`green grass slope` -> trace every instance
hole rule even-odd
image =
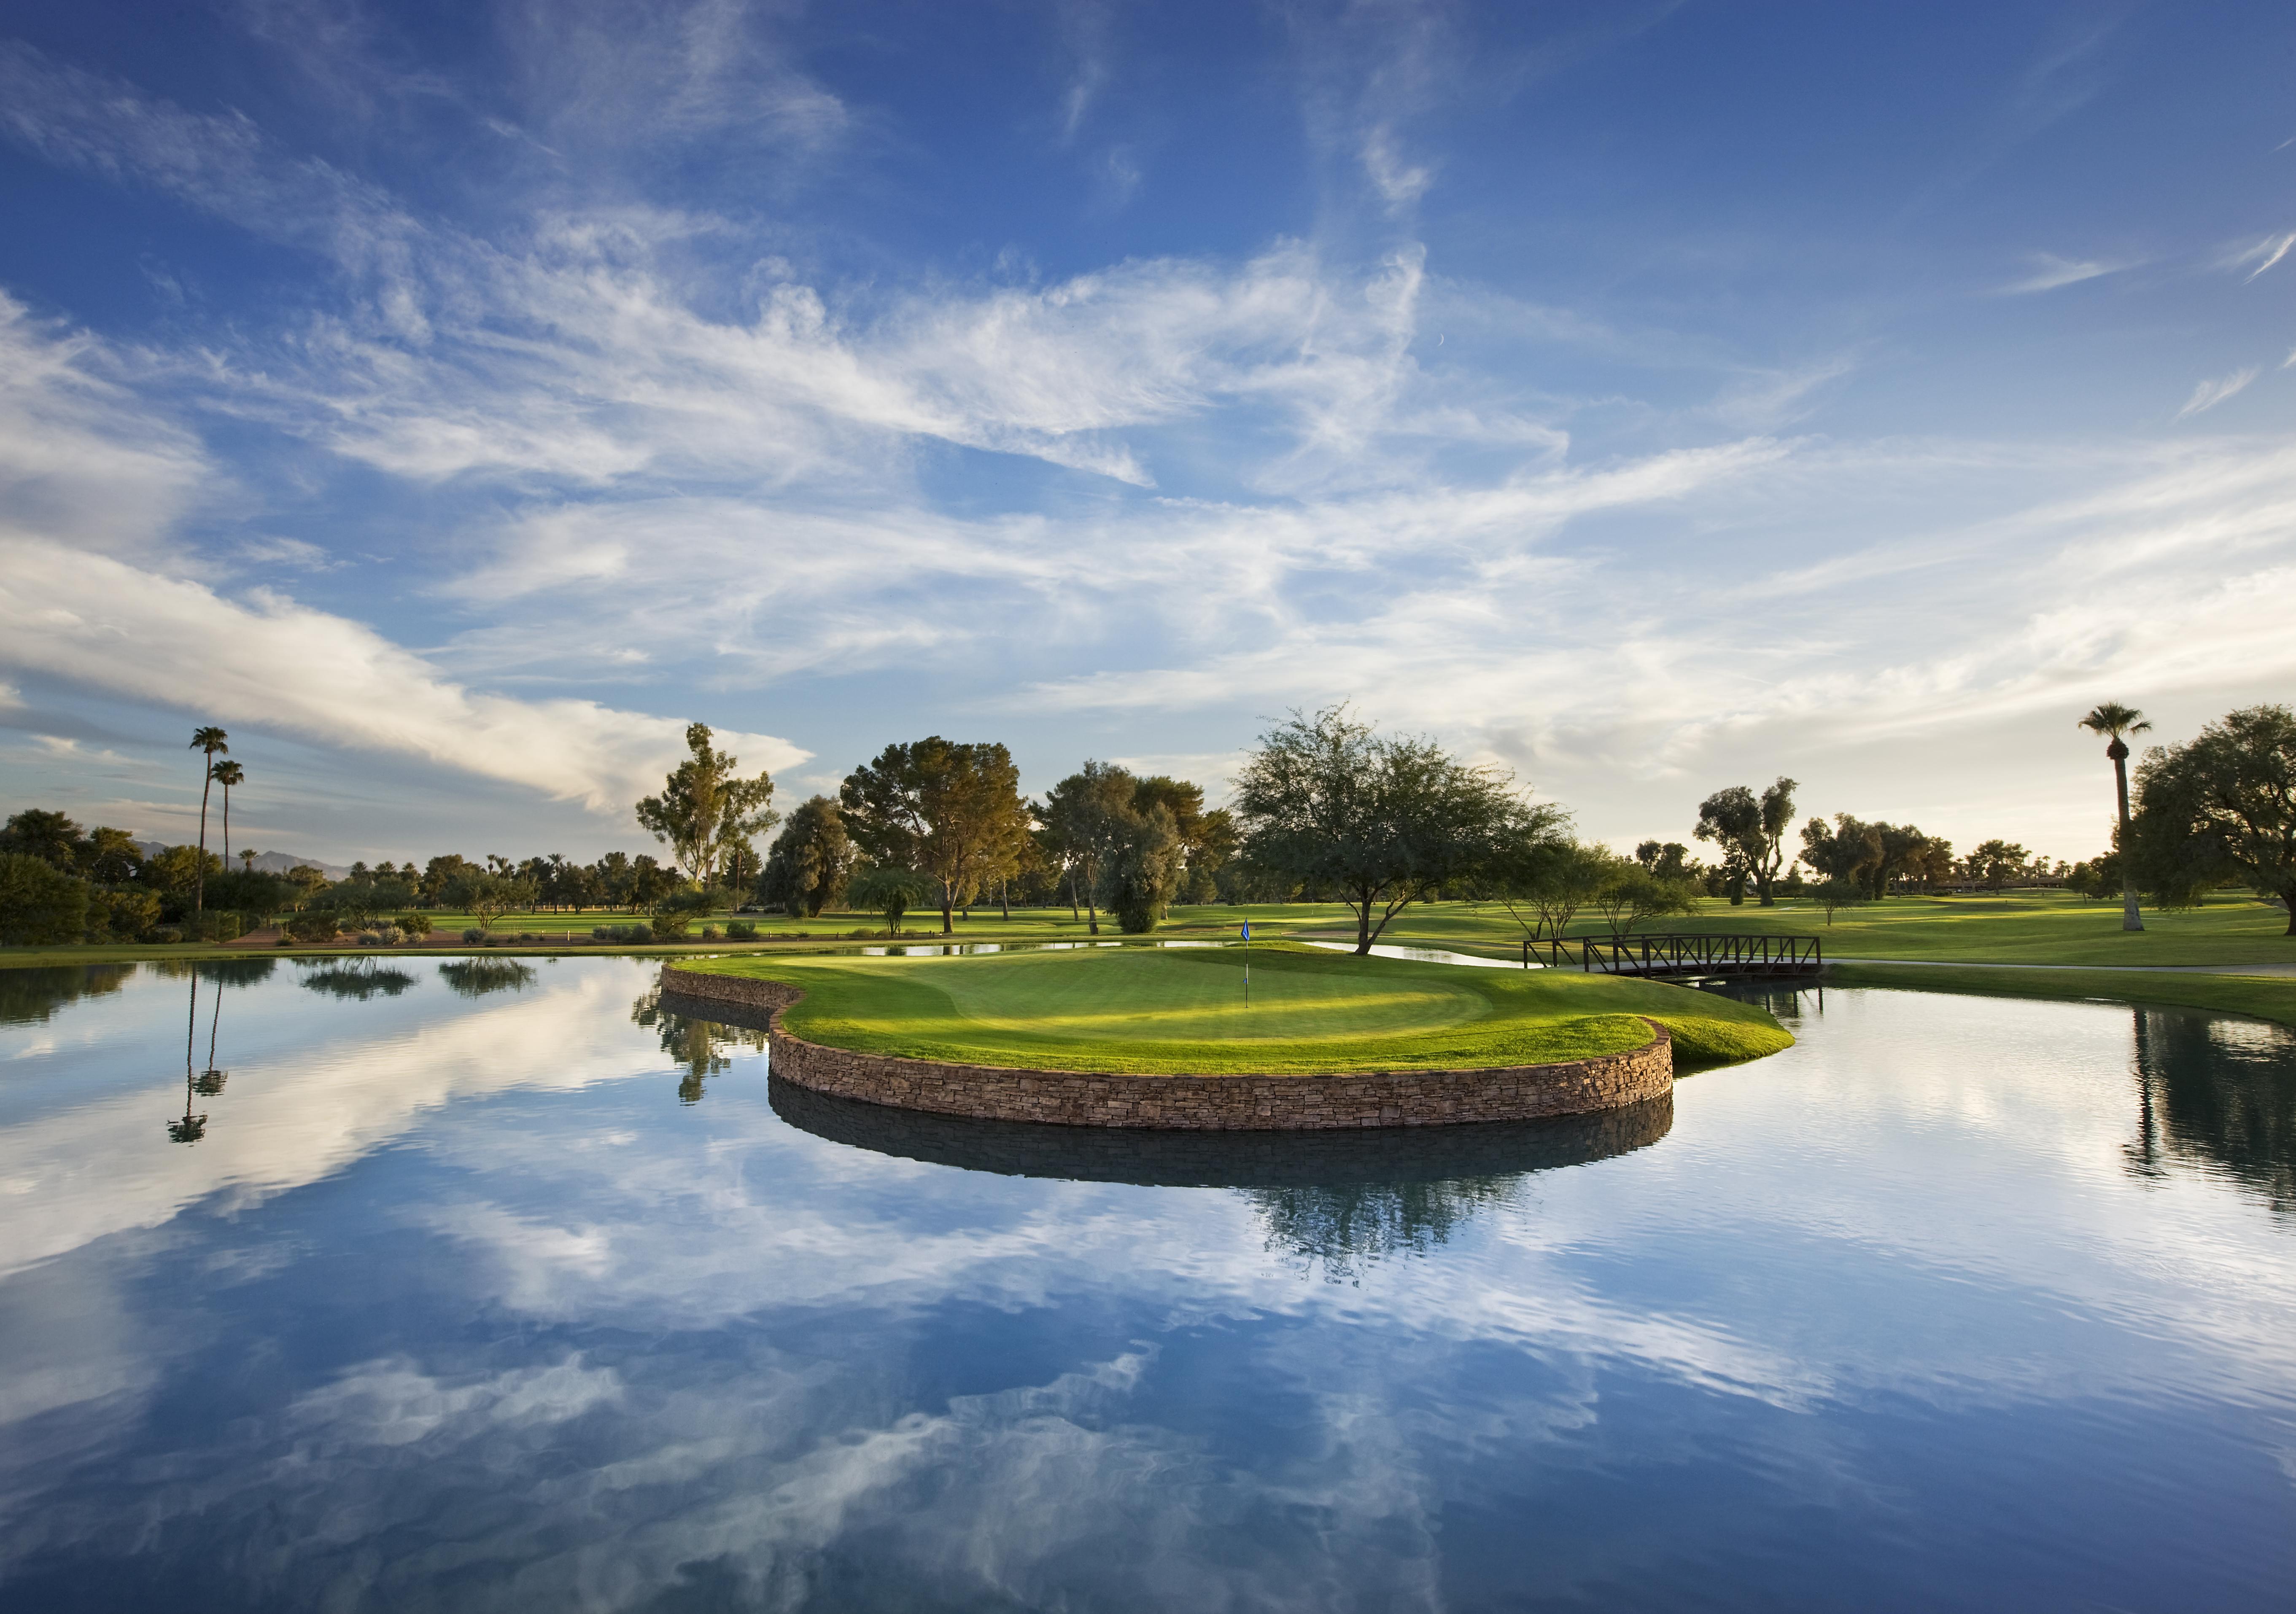
[[[960,1062],[1101,1072],[1228,1074],[1299,1074],[1560,1062],[1629,1049],[1650,1040],[1644,1016],[1667,1025],[1684,1065],[1732,1062],[1776,1052],[1792,1040],[1763,1010],[1674,986],[1544,971],[1515,972],[1272,948],[1253,950],[1248,1008],[1241,950],[1112,948],[950,958],[718,958],[690,967],[787,982],[808,994],[783,1021],[796,1035],[829,1045]]]
[[[1840,910],[1829,927],[1823,910],[1806,899],[1783,898],[1774,909],[1704,899],[1695,915],[1663,920],[1647,928],[1662,931],[1808,934],[1822,938],[1825,957],[2142,967],[2296,963],[2296,938],[2286,937],[2287,914],[2243,897],[2217,893],[2199,910],[2145,913],[2144,932],[2123,932],[2119,903],[2091,902],[2060,891],[2037,890],[1946,897],[1892,897],[1879,903]],[[1406,909],[1382,940],[1441,946],[1496,956],[1515,955],[1522,931],[1497,905],[1447,902]],[[1572,934],[1606,934],[1592,915],[1582,915]]]

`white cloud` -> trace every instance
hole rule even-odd
[[[2177,413],[2177,418],[2181,419],[2210,410],[2242,391],[2256,379],[2259,371],[2251,365],[2222,377],[2205,380],[2196,384],[2192,393]]]
[[[0,300],[0,663],[224,722],[304,736],[322,744],[404,755],[582,803],[594,812],[620,812],[683,753],[684,721],[617,710],[588,700],[524,700],[469,689],[368,627],[262,588],[234,601],[198,577],[201,566],[172,541],[170,527],[215,478],[195,440],[98,373],[113,358],[90,338],[37,328],[15,303]],[[739,733],[727,739],[750,766],[789,767],[810,754],[775,736]]]
[[[2035,268],[2030,276],[2000,288],[2004,295],[2029,294],[2054,290],[2114,274],[2128,266],[2100,260],[2074,260],[2046,253],[2034,253],[2030,258]]]
[[[2237,268],[2251,264],[2256,266],[2244,278],[2244,282],[2252,282],[2284,259],[2296,244],[2296,231],[2275,236],[2268,236],[2226,255],[2223,261],[2225,266]]]
[[[92,552],[146,553],[216,479],[195,438],[143,406],[120,373],[118,357],[91,337],[36,321],[20,302],[0,291],[0,533],[39,531]]]
[[[1406,161],[1398,152],[1394,130],[1384,124],[1372,128],[1365,137],[1361,152],[1364,167],[1378,193],[1390,208],[1398,210],[1416,202],[1433,184],[1434,175],[1431,166]]]
[[[203,586],[35,539],[0,541],[0,654],[20,666],[160,706],[196,711],[216,721],[296,734],[332,746],[404,755],[577,801],[595,812],[620,814],[683,755],[685,723],[573,700],[525,700],[474,692],[443,677],[428,663],[364,626],[260,588],[238,603]],[[751,766],[788,767],[810,754],[771,735],[728,733],[722,740]]]

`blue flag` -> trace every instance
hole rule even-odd
[[[1245,922],[1242,927],[1242,938],[1248,941],[1250,934],[1249,922]]]

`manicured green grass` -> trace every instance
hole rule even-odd
[[[2296,1027],[2296,978],[2183,972],[2150,972],[1849,963],[1828,968],[1827,984],[1877,986],[1964,994],[2054,999],[2100,999],[2112,1002],[2180,1007],[2241,1014]]]
[[[2018,892],[1992,896],[1896,898],[1838,914],[1833,926],[1808,902],[1788,899],[1771,910],[1706,900],[1696,915],[1660,922],[1661,930],[1815,933],[1823,938],[1826,957],[2149,967],[2296,963],[2296,938],[2286,938],[2284,913],[2221,893],[2201,910],[2146,914],[2144,932],[2123,933],[2117,903],[2091,903],[2060,892]],[[1157,934],[1165,938],[1233,938],[1247,919],[1257,940],[1295,936],[1352,937],[1352,918],[1339,904],[1177,907]],[[1386,943],[1443,947],[1500,959],[1519,955],[1521,930],[1498,904],[1441,903],[1410,906],[1380,939]],[[784,954],[850,942],[856,930],[882,931],[882,915],[833,912],[811,920],[751,916],[768,939],[743,944],[701,941],[699,922],[680,946],[737,947]],[[1087,925],[1064,909],[1015,909],[1010,921],[985,906],[956,922],[952,941],[1016,943],[1083,940]],[[496,938],[532,931],[541,941],[509,944],[505,950],[534,953],[589,947],[592,927],[634,923],[627,914],[542,913],[509,915],[494,927]],[[0,966],[209,955],[210,947],[127,946],[0,950]],[[428,946],[458,952],[468,915],[438,913]],[[938,913],[912,912],[904,924],[905,942],[939,940]],[[1573,936],[1606,933],[1590,914],[1573,926]],[[1103,919],[1102,937],[1115,939],[1114,925]],[[730,915],[709,919],[722,930]]]
[[[1242,951],[1115,948],[926,959],[728,957],[693,967],[785,982],[807,993],[783,1021],[799,1036],[832,1045],[921,1058],[1013,1067],[1137,1073],[1287,1074],[1560,1062],[1620,1051],[1648,1042],[1644,1016],[1667,1025],[1683,1064],[1713,1064],[1758,1057],[1790,1045],[1792,1038],[1761,1009],[1672,986],[1545,971],[1513,972],[1261,946],[1251,956],[1251,1004],[1244,1004]]]
[[[2221,893],[2202,908],[2183,912],[2146,912],[2143,933],[2123,933],[2118,903],[2094,903],[2058,891],[2032,891],[1947,897],[1894,897],[1869,905],[1839,911],[1829,927],[1823,911],[1808,902],[1786,898],[1772,910],[1707,899],[1694,916],[1666,920],[1644,928],[1668,931],[1812,934],[1822,938],[1826,957],[2095,965],[2154,966],[2296,963],[2296,938],[2287,938],[2285,912]],[[1407,909],[1383,940],[1442,946],[1494,956],[1516,956],[1522,932],[1498,905],[1444,903]],[[1608,934],[1599,923],[1581,919],[1572,934]]]

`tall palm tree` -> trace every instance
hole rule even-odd
[[[210,770],[210,778],[224,787],[222,811],[222,838],[226,848],[225,866],[228,866],[230,840],[229,830],[229,803],[233,787],[244,782],[244,774],[241,765],[233,759],[212,764]]]
[[[203,910],[205,825],[209,789],[213,781],[213,759],[217,754],[228,754],[226,732],[219,726],[207,725],[196,729],[188,748],[205,752],[198,861],[195,874],[195,921]]]
[[[2079,721],[2079,726],[2110,738],[2106,753],[2113,766],[2117,783],[2120,832],[2118,844],[2123,881],[2124,931],[2140,931],[2144,929],[2139,912],[2133,871],[2133,845],[2126,762],[2130,753],[2123,735],[2149,732],[2152,726],[2138,709],[2113,702],[2101,703]]]

